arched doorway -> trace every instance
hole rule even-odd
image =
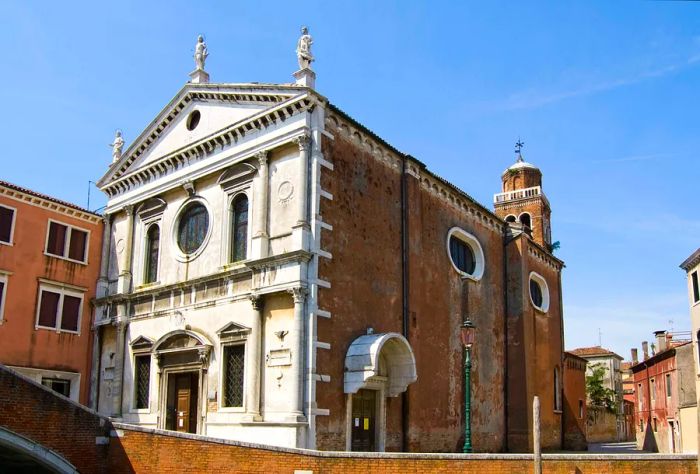
[[[384,451],[386,438],[386,397],[395,397],[406,391],[408,385],[417,380],[415,357],[408,341],[398,333],[366,334],[354,340],[348,350],[345,360],[344,390],[347,395],[346,449],[352,451]]]
[[[160,389],[159,398],[159,413],[158,424],[161,429],[190,433],[202,433],[203,418],[206,412],[205,398],[206,390],[206,377],[212,345],[205,337],[190,330],[179,330],[166,334],[153,345],[158,367],[158,377]]]

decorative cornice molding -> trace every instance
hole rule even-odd
[[[538,244],[531,240],[529,240],[528,250],[528,254],[543,263],[558,271],[560,271],[564,267],[564,263],[541,248]]]
[[[421,186],[439,198],[466,213],[494,232],[502,233],[505,223],[492,212],[452,184],[432,173],[421,163],[410,155],[402,154],[371,134],[366,132],[360,127],[337,114],[327,111],[326,120],[326,129],[335,134],[344,137],[363,149],[383,163],[399,172],[403,166],[403,159],[407,160],[406,167],[406,173],[419,180]]]
[[[34,194],[7,187],[0,185],[0,195],[23,203],[37,207],[95,224],[98,224],[103,218],[101,215],[82,210],[50,199],[41,197]]]
[[[256,114],[162,157],[128,174],[123,175],[116,173],[113,180],[107,183],[100,183],[102,190],[111,198],[171,173],[202,159],[213,153],[218,149],[222,150],[232,146],[249,135],[254,134],[299,114],[313,109],[316,102],[306,94],[288,100],[274,107],[263,110]]]

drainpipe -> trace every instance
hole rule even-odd
[[[403,155],[402,160],[401,185],[401,243],[402,265],[402,335],[409,341],[409,318],[408,305],[409,299],[408,294],[409,290],[408,233],[408,204],[407,175],[406,171],[407,163],[407,156]],[[408,388],[402,394],[402,451],[406,452],[408,448],[409,410]]]

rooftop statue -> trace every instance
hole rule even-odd
[[[112,157],[113,163],[117,161],[121,158],[124,141],[120,130],[116,130],[114,141],[110,145],[112,148]]]
[[[203,39],[202,35],[199,35],[195,49],[194,57],[196,68],[196,70],[204,70],[205,61],[208,56],[208,52],[206,44]]]
[[[298,41],[296,51],[299,65],[300,69],[305,69],[310,68],[311,62],[313,62],[314,58],[311,52],[311,46],[313,43],[312,37],[308,33],[308,29],[305,25],[301,29],[302,34]]]

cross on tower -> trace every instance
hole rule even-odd
[[[523,160],[521,152],[522,147],[524,146],[524,142],[522,142],[520,138],[519,136],[518,140],[515,145],[515,152],[517,155],[517,160],[518,162],[522,162]]]

